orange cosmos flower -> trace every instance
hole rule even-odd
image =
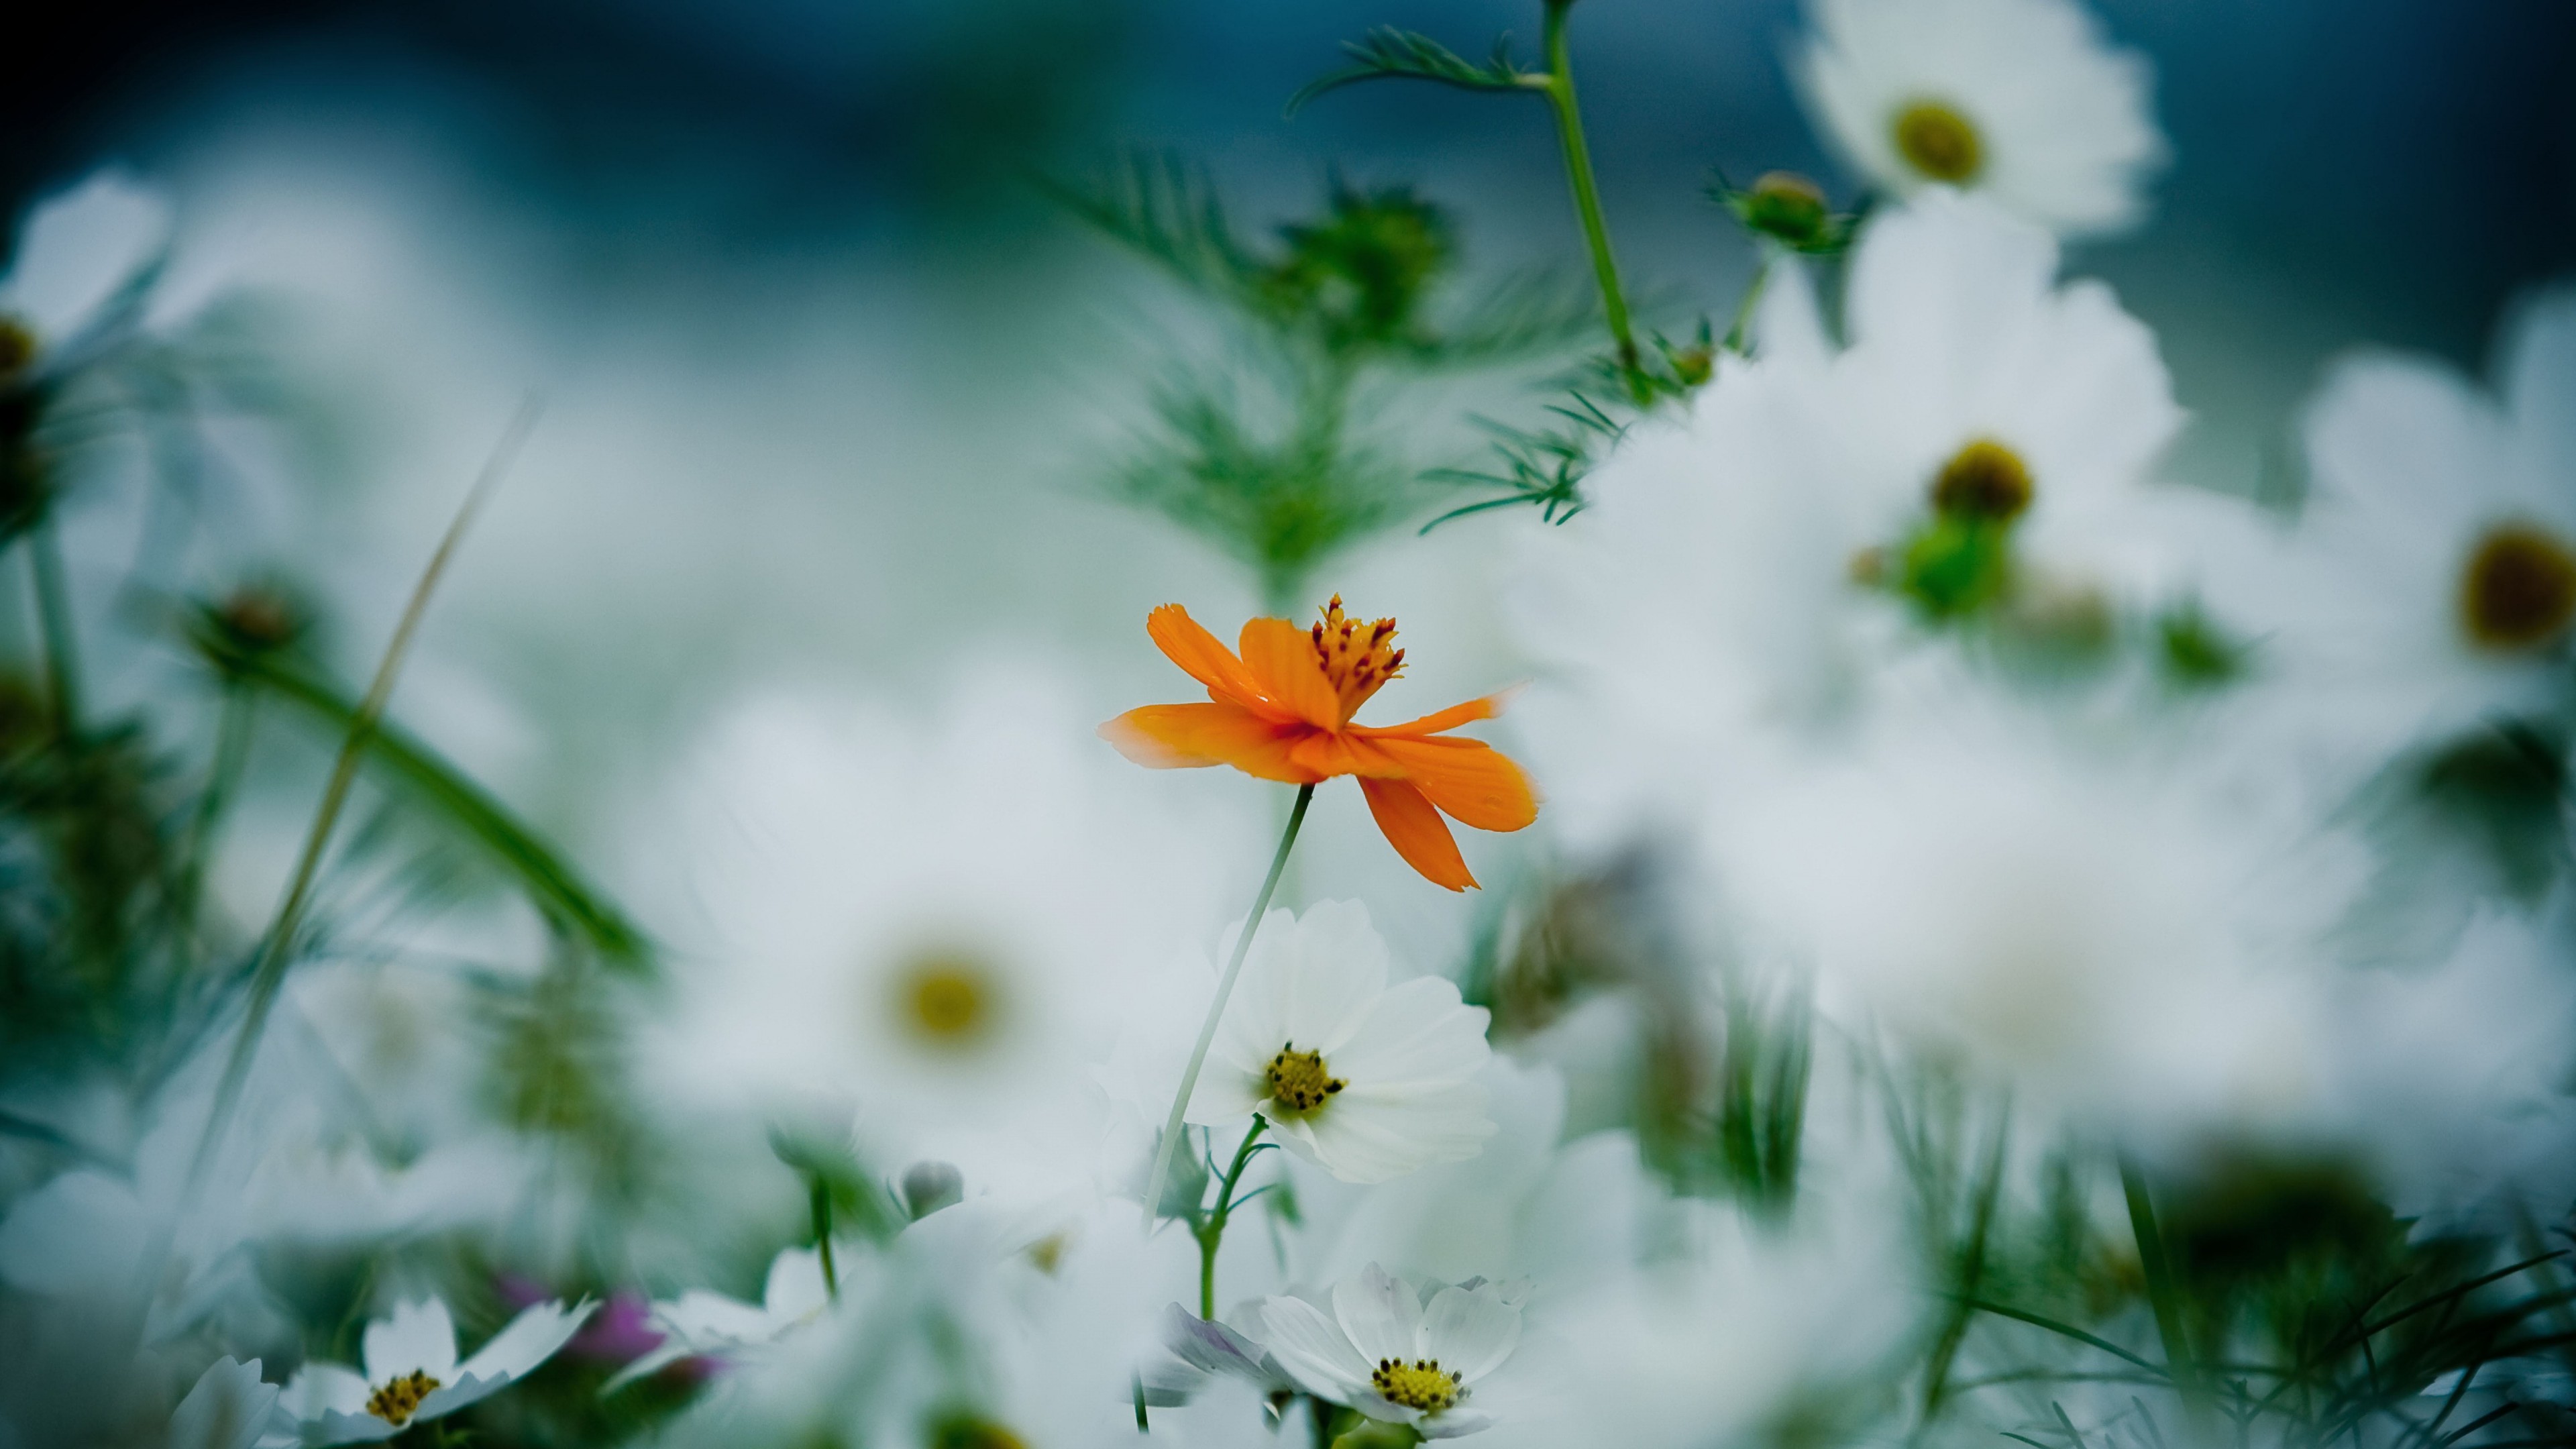
[[[1475,886],[1442,814],[1479,829],[1513,832],[1534,822],[1538,800],[1519,766],[1482,741],[1445,735],[1456,726],[1499,714],[1501,696],[1473,700],[1400,725],[1373,727],[1351,723],[1354,712],[1402,668],[1404,651],[1392,648],[1393,619],[1366,624],[1346,618],[1337,594],[1317,624],[1302,632],[1286,619],[1256,618],[1244,624],[1234,653],[1173,603],[1149,614],[1148,634],[1172,661],[1207,687],[1211,702],[1148,706],[1129,711],[1101,727],[1099,733],[1130,759],[1156,769],[1227,765],[1261,778],[1308,786],[1342,774],[1357,777],[1375,820],[1398,853],[1429,881],[1455,891]]]

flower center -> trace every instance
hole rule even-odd
[[[1992,438],[1980,438],[1967,443],[1941,469],[1933,483],[1930,496],[1937,511],[1958,519],[2008,522],[2024,511],[2033,499],[2034,483],[2025,462],[2009,448]]]
[[[930,1449],[1024,1449],[1025,1441],[1005,1427],[973,1415],[956,1415],[935,1422],[930,1428],[928,1438]]]
[[[395,1426],[406,1424],[427,1396],[442,1386],[442,1381],[417,1370],[392,1380],[375,1392],[366,1405],[367,1412]]]
[[[1372,1374],[1371,1383],[1375,1391],[1389,1402],[1429,1413],[1437,1413],[1454,1406],[1463,1394],[1462,1374],[1442,1371],[1436,1359],[1418,1359],[1409,1363],[1392,1359],[1381,1359]]]
[[[1895,116],[1891,132],[1898,152],[1916,171],[1933,180],[1955,184],[1967,183],[1979,174],[1983,166],[1982,141],[1974,125],[1955,108],[1935,100],[1919,100],[1908,105]]]
[[[1323,672],[1339,696],[1341,716],[1346,722],[1384,683],[1400,674],[1405,651],[1391,647],[1397,627],[1393,618],[1381,618],[1369,624],[1345,617],[1341,597],[1336,593],[1322,611],[1324,618],[1309,629]]]
[[[2462,574],[2460,604],[2463,624],[2476,645],[2495,650],[2531,649],[2546,645],[2563,636],[2576,615],[2576,555],[2560,538],[2536,526],[2515,522],[2492,527],[2479,542]]]
[[[1290,1041],[1273,1057],[1264,1072],[1269,1096],[1279,1114],[1296,1117],[1312,1116],[1333,1096],[1346,1089],[1347,1081],[1330,1077],[1320,1051],[1297,1052]]]
[[[894,984],[898,1019],[911,1035],[935,1048],[960,1051],[974,1046],[991,1034],[1001,1010],[991,970],[982,960],[962,952],[940,950],[912,959],[897,972]]]

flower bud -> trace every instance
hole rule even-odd
[[[909,1215],[916,1221],[962,1200],[963,1188],[962,1174],[953,1164],[937,1161],[923,1161],[914,1164],[904,1172],[900,1181],[901,1195]]]

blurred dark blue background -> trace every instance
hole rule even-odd
[[[462,154],[483,184],[557,219],[564,306],[606,306],[676,267],[701,272],[780,248],[864,235],[971,356],[1005,338],[1015,310],[1046,293],[1063,247],[1086,245],[1019,183],[1027,166],[1075,167],[1133,143],[1203,156],[1261,217],[1309,205],[1329,167],[1372,182],[1411,180],[1466,214],[1471,258],[1497,266],[1575,256],[1551,139],[1538,106],[1417,87],[1351,91],[1283,121],[1280,102],[1369,24],[1400,23],[1478,53],[1498,30],[1533,31],[1537,0],[906,0],[854,5],[811,0],[553,0],[400,5],[312,0],[52,7],[12,65],[0,182],[21,199],[106,157],[171,168],[214,127],[248,116]],[[2217,481],[2243,481],[2328,353],[2365,339],[2481,361],[2501,307],[2516,290],[2576,268],[2576,7],[2545,0],[2108,0],[2108,27],[2157,63],[2159,111],[2177,157],[2150,228],[2079,257],[2163,331],[2182,395],[2203,421],[2186,453]],[[1837,179],[1799,115],[1779,63],[1795,0],[1585,0],[1577,12],[1578,61],[1616,236],[1632,270],[1689,309],[1726,307],[1746,254],[1699,190],[1711,165],[1741,178],[1780,165]]]

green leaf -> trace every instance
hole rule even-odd
[[[1309,83],[1292,97],[1285,110],[1290,116],[1321,95],[1354,83],[1383,79],[1418,79],[1470,90],[1538,92],[1548,81],[1546,73],[1523,70],[1509,55],[1509,35],[1499,37],[1489,59],[1481,65],[1468,60],[1429,37],[1391,27],[1380,27],[1343,47],[1356,63]]]
[[[1263,268],[1236,237],[1217,190],[1204,172],[1170,152],[1134,152],[1086,185],[1041,175],[1034,182],[1043,193],[1104,235],[1161,266],[1191,288],[1221,300],[1258,306],[1257,283]]]
[[[512,876],[540,910],[559,927],[578,934],[609,963],[640,972],[650,965],[650,948],[644,934],[552,847],[463,771],[390,722],[379,721],[365,741],[366,758],[395,785],[434,810],[481,847],[490,860]],[[220,631],[199,625],[190,627],[191,641],[212,666],[227,676],[300,708],[335,734],[344,735],[357,724],[358,706],[348,693],[316,674],[289,651],[245,651],[232,646]]]

